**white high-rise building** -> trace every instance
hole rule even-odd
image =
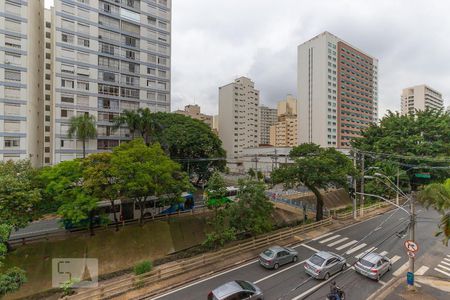
[[[259,127],[259,91],[255,89],[253,81],[245,77],[240,77],[233,82],[219,88],[219,136],[227,153],[227,158],[232,159],[236,159],[242,157],[243,153],[243,149],[257,147],[259,142],[258,125]]]
[[[401,96],[401,114],[405,115],[411,113],[415,112],[415,110],[436,109],[444,109],[444,101],[441,93],[433,89],[428,86],[423,84],[403,89]]]
[[[72,116],[91,113],[97,120],[98,136],[87,143],[87,152],[91,153],[110,149],[129,139],[127,128],[113,129],[113,120],[124,110],[135,110],[139,108],[148,108],[152,111],[170,111],[171,54],[171,0],[148,0],[83,0],[69,1],[55,0],[53,29],[54,34],[53,43],[54,96],[53,103],[54,126],[53,135],[52,163],[82,156],[81,142],[67,137],[69,121]]]
[[[41,111],[43,103],[43,91],[42,86],[43,80],[43,29],[44,7],[43,0],[22,1],[16,0],[0,0],[0,46],[0,58],[2,66],[0,73],[0,160],[8,160],[29,159],[33,165],[37,166],[41,164],[43,155],[42,122],[43,115]]]
[[[298,119],[299,143],[315,143],[324,147],[349,148],[351,139],[360,136],[360,131],[377,121],[378,109],[378,87],[377,82],[378,60],[328,32],[325,32],[298,46]]]
[[[259,132],[260,136],[259,143],[261,145],[269,145],[270,143],[270,127],[276,123],[277,121],[277,109],[271,108],[264,106],[260,106],[259,109]]]

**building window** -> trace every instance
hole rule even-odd
[[[77,89],[85,90],[88,91],[89,89],[89,82],[78,81],[77,84]]]
[[[16,81],[21,81],[21,75],[20,71],[13,70],[7,69],[5,69],[5,80]]]
[[[5,22],[4,25],[6,30],[19,33],[21,32],[21,23],[20,21],[12,20],[14,19],[5,18]]]
[[[50,22],[46,22],[46,26],[47,28],[51,28],[51,23]]]
[[[45,142],[50,142],[50,136],[45,136]]]
[[[7,35],[5,35],[5,46],[7,47],[19,49],[21,48],[21,38],[11,36]]]
[[[65,88],[72,88],[72,90],[75,86],[75,84],[73,80],[65,79],[61,79],[61,86]]]
[[[20,146],[20,140],[19,138],[9,137],[5,137],[4,140],[4,147],[7,148],[19,148]]]
[[[79,37],[78,38],[78,45],[80,46],[89,47],[90,45],[90,40],[85,38]]]

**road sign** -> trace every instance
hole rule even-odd
[[[407,284],[410,285],[414,285],[414,273],[411,272],[407,272]]]
[[[416,257],[415,256],[415,252],[409,251],[407,251],[408,256],[412,258]]]
[[[420,249],[419,248],[418,246],[414,241],[410,240],[406,240],[404,243],[404,245],[407,251],[416,252]]]

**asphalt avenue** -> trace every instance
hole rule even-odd
[[[346,292],[346,299],[366,299],[381,290],[386,283],[399,276],[406,277],[408,262],[408,257],[403,245],[408,235],[397,234],[407,227],[409,216],[403,211],[397,209],[362,222],[323,235],[295,246],[299,254],[298,263],[282,266],[277,270],[267,270],[259,265],[256,259],[226,271],[219,272],[208,277],[185,285],[149,299],[169,300],[176,299],[193,300],[206,299],[209,292],[224,283],[238,279],[245,280],[253,282],[262,289],[266,300],[311,299],[324,299],[329,291],[330,281],[334,280]],[[416,241],[421,246],[416,258],[415,270],[417,275],[430,275],[425,273],[433,271],[435,266],[440,270],[444,270],[442,262],[446,258],[445,253],[437,252],[431,257],[427,256],[426,265],[421,264],[421,258],[424,253],[441,243],[439,238],[434,237],[439,218],[439,214],[433,210],[426,210],[418,205],[417,210],[418,221],[416,229]],[[327,250],[341,255],[347,258],[348,268],[344,271],[332,277],[327,281],[313,279],[304,272],[304,261],[318,250]],[[385,255],[391,259],[392,269],[381,278],[379,282],[363,277],[355,272],[351,264],[370,250]],[[445,273],[440,276],[445,277]]]

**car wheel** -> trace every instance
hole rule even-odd
[[[392,264],[390,264],[388,268],[388,271],[390,271],[392,267]]]
[[[379,275],[381,274],[378,274],[376,280],[376,281],[380,281],[381,276]]]
[[[279,268],[279,264],[277,263],[275,263],[274,268],[274,270],[277,270]]]
[[[345,262],[342,266],[341,271],[344,271],[345,270],[347,266]]]
[[[297,262],[298,259],[297,256],[294,256],[292,262],[295,262],[293,263]]]
[[[328,280],[330,276],[329,272],[328,274],[327,272],[324,277],[324,280]]]

